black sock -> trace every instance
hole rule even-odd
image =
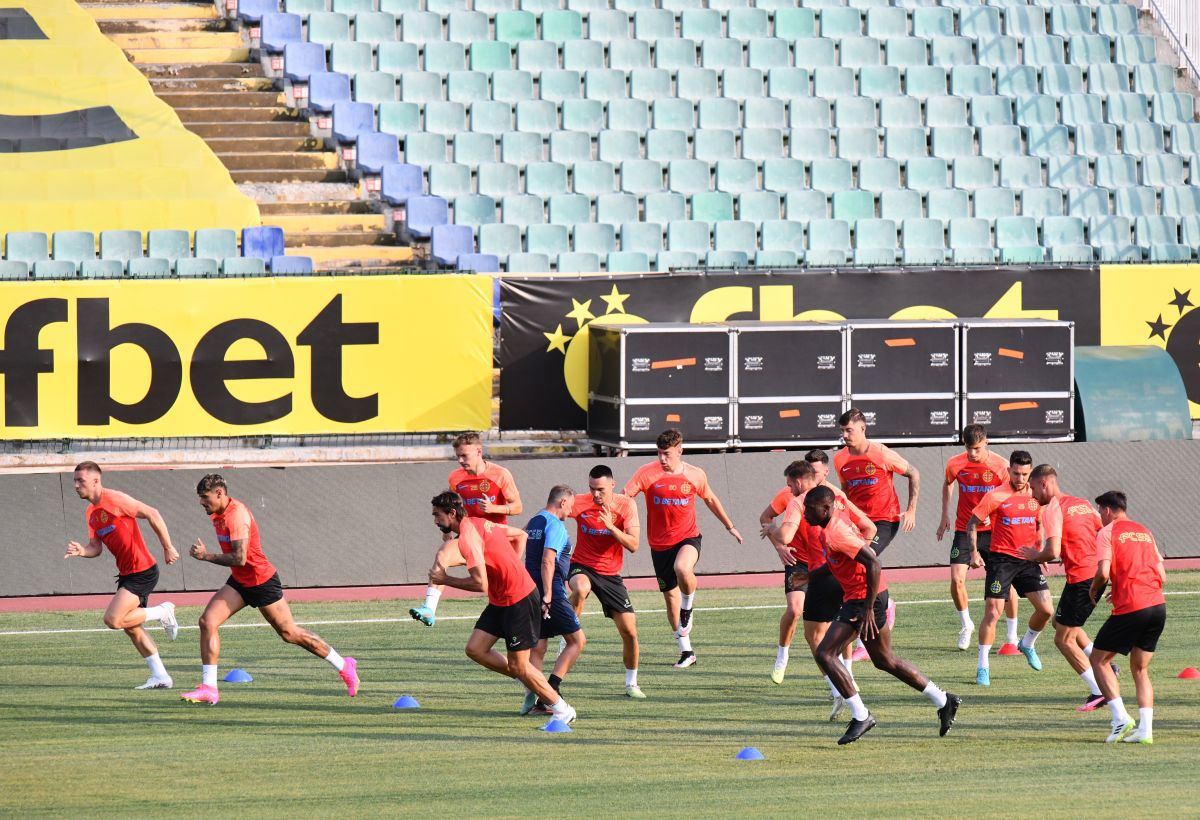
[[[553,689],[559,693],[562,680],[559,676],[552,674],[548,678],[548,682]]]

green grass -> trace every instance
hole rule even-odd
[[[133,692],[147,672],[123,634],[103,632],[0,637],[0,815],[360,815],[547,816],[921,815],[1180,816],[1200,810],[1194,780],[1200,729],[1200,682],[1175,679],[1181,667],[1200,664],[1195,637],[1200,628],[1200,595],[1170,595],[1168,626],[1151,669],[1158,693],[1154,747],[1104,744],[1109,712],[1075,713],[1083,685],[1055,651],[1049,632],[1038,643],[1046,670],[1035,674],[1021,657],[993,658],[991,689],[974,687],[975,654],[953,649],[958,620],[949,604],[901,604],[895,647],[941,685],[965,698],[952,734],[939,739],[934,709],[919,693],[860,663],[855,675],[880,725],[855,746],[836,747],[845,723],[829,724],[827,692],[798,640],[785,684],[771,684],[780,589],[701,590],[693,638],[701,663],[686,671],[670,668],[678,653],[660,612],[642,614],[642,685],[650,698],[639,703],[624,698],[619,643],[610,623],[595,615],[583,619],[590,643],[563,690],[581,715],[572,735],[548,735],[536,730],[545,719],[518,717],[519,686],[471,664],[461,652],[474,620],[444,620],[431,630],[406,619],[407,601],[293,605],[302,622],[405,617],[395,623],[327,624],[312,627],[343,653],[358,657],[364,687],[352,701],[330,667],[262,628],[226,629],[221,674],[238,665],[255,675],[252,685],[224,685],[218,707],[184,705],[177,696],[199,680],[197,631],[186,630],[162,651],[177,684],[175,691]],[[0,630],[98,628],[99,612],[0,615]],[[946,598],[944,583],[893,585],[899,602]],[[479,601],[446,600],[439,616],[475,616]],[[1200,573],[1174,573],[1168,589],[1200,593]],[[406,692],[420,698],[420,711],[392,710],[393,699]],[[735,762],[736,751],[749,744],[764,751],[763,762]],[[657,593],[635,593],[638,608],[661,609]],[[182,623],[194,623],[198,609],[179,609]],[[256,623],[257,614],[248,609],[232,623]],[[771,608],[709,611],[703,607],[757,606]],[[1132,682],[1125,675],[1125,697],[1133,709]],[[1090,624],[1094,635],[1107,607]]]

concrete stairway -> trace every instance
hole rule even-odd
[[[377,213],[339,166],[337,155],[313,136],[310,122],[285,105],[284,97],[251,54],[246,37],[234,21],[221,18],[212,0],[173,0],[169,2],[126,0],[94,0],[82,4],[102,29],[145,74],[158,97],[172,106],[185,126],[206,141],[245,193],[257,201],[265,223],[284,228],[289,254],[311,256],[319,268],[404,266],[414,259],[413,249],[395,245],[395,235],[386,230],[384,215]]]

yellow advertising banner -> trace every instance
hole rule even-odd
[[[1154,345],[1166,349],[1180,370],[1189,399],[1192,418],[1200,418],[1200,309],[1200,265],[1173,264],[1101,266],[1101,345]]]
[[[485,428],[490,426],[492,366],[491,278],[471,275],[371,276],[197,280],[120,280],[8,283],[0,290],[0,319],[3,323],[3,435],[8,439],[281,435],[412,432]]]

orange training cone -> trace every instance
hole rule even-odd
[[[1181,679],[1196,679],[1200,678],[1200,670],[1194,667],[1187,667],[1180,672],[1177,677]]]
[[[1002,656],[1012,656],[1021,654],[1016,645],[1011,643],[1004,643],[997,653]]]

